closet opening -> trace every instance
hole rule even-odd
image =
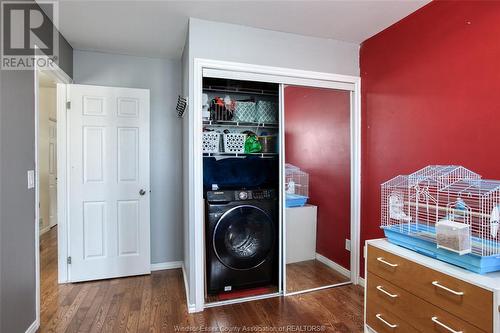
[[[346,90],[327,89],[298,86],[284,86],[285,178],[284,185],[286,207],[284,211],[285,245],[285,294],[292,294],[351,283],[350,235],[351,221],[351,92]]]
[[[203,128],[202,138],[203,146],[203,189],[205,208],[205,304],[211,304],[244,298],[279,293],[280,243],[280,179],[279,138],[280,130],[279,107],[279,84],[204,77],[203,82],[202,106]]]

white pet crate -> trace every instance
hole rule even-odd
[[[389,240],[404,246],[423,248],[421,252],[430,250],[426,245],[400,235],[405,235],[434,244],[435,249],[445,249],[460,255],[470,253],[481,257],[496,256],[494,264],[497,269],[490,268],[486,270],[500,270],[500,262],[497,257],[500,253],[500,236],[499,232],[500,210],[500,181],[494,180],[482,180],[481,176],[461,166],[450,166],[435,165],[429,166],[409,175],[400,175],[382,184],[381,211],[381,226]],[[468,261],[454,256],[453,260],[442,259],[475,271],[482,273],[487,271],[482,267],[483,263],[477,263],[478,267],[470,268]],[[429,255],[438,257],[443,253],[438,251]]]

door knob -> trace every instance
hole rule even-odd
[[[143,189],[142,188],[139,192],[140,195],[142,196],[146,194],[146,191]]]

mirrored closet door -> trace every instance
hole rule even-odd
[[[351,91],[294,86],[285,86],[283,98],[284,112],[285,165],[284,186],[285,201],[284,216],[285,290],[288,294],[350,283],[350,265],[351,187],[351,140],[350,136],[351,126]]]

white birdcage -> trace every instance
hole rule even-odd
[[[470,253],[481,256],[490,256],[500,254],[500,235],[499,231],[500,213],[500,181],[494,180],[482,180],[481,176],[461,166],[447,166],[435,165],[426,167],[409,175],[400,175],[382,184],[381,211],[381,228],[393,231],[436,243],[436,248],[443,248],[457,253],[461,255]]]
[[[309,174],[303,171],[299,168],[290,164],[285,164],[285,181],[286,203],[286,207],[300,207],[305,205],[309,197]]]
[[[309,175],[296,166],[289,164],[285,164],[285,187],[286,193],[290,194],[294,194],[306,197],[310,196],[309,195]]]

